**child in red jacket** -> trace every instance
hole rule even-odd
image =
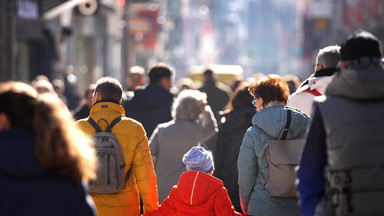
[[[173,187],[169,195],[162,203],[158,209],[149,213],[146,213],[142,216],[161,215],[179,215],[177,216],[192,215],[211,216],[218,215],[222,216],[243,215],[235,211],[235,210],[228,195],[227,189],[223,187],[223,182],[211,175],[213,173],[214,167],[212,156],[202,147],[193,147],[185,154],[182,160],[186,166],[187,172],[183,173],[180,178],[179,183]]]

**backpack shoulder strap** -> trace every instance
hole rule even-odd
[[[112,129],[113,125],[114,126],[119,122],[120,122],[122,117],[120,117],[122,116],[118,117],[112,121],[110,125],[110,129]]]
[[[291,111],[289,108],[287,111],[287,119],[286,124],[284,128],[280,133],[278,140],[285,140],[288,134],[289,129],[291,122]]]
[[[109,126],[110,130],[111,130],[113,126],[114,126],[121,121],[122,117],[120,116],[113,120]],[[124,181],[124,185],[127,182],[131,174],[133,168],[133,164],[131,164],[131,166],[129,170],[127,172],[124,179],[125,179]]]
[[[101,128],[99,126],[92,118],[88,117],[87,120],[95,130],[97,132],[101,132]]]
[[[314,89],[311,90],[310,88],[306,89],[305,92],[307,92],[315,96],[321,96],[322,95],[318,90]]]
[[[87,121],[91,124],[96,131],[97,132],[102,132],[101,127],[100,129],[99,122],[101,121],[105,121],[107,123],[107,127],[105,131],[106,132],[111,132],[112,127],[116,125],[117,123],[121,121],[121,116],[117,118],[112,121],[110,125],[104,118],[100,118],[98,122],[96,123],[92,118],[88,117]]]
[[[127,172],[124,179],[125,179],[124,182],[124,184],[127,182],[130,177],[133,167],[133,163],[130,168]]]

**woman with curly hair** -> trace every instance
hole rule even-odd
[[[269,164],[265,154],[260,154],[269,139],[277,139],[284,128],[289,118],[291,119],[290,125],[286,139],[295,139],[304,137],[307,124],[309,118],[306,114],[295,108],[286,106],[289,95],[289,89],[288,85],[284,79],[277,75],[268,75],[249,87],[249,92],[254,98],[253,102],[258,112],[253,116],[252,121],[253,126],[245,133],[238,157],[238,177],[240,202],[243,212],[249,215],[276,216],[286,215],[285,216],[301,215],[298,205],[298,199],[295,197],[286,198],[278,197],[271,197],[270,192],[265,188],[263,181],[269,182]]]
[[[182,162],[182,158],[185,152],[186,152],[194,146],[198,146],[217,132],[217,127],[215,119],[210,107],[207,105],[206,94],[196,90],[183,90],[178,96],[175,102],[174,102],[172,110],[173,120],[162,124],[159,124],[152,135],[149,142],[157,179],[157,183],[160,203],[168,196],[173,186],[177,184],[182,173],[186,171],[186,167]]]
[[[95,154],[90,141],[81,131],[74,127],[74,121],[69,112],[63,108],[57,96],[47,93],[38,95],[35,89],[29,85],[21,82],[9,81],[0,84],[0,151],[2,155],[0,159],[0,200],[1,215],[57,215],[96,215],[93,202],[88,193],[85,182],[95,177]]]

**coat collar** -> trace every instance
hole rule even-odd
[[[99,112],[105,111],[121,113],[121,114],[125,115],[125,111],[123,107],[119,104],[112,102],[100,101],[96,103],[91,107],[90,114],[93,114]]]
[[[313,73],[309,78],[302,82],[302,83],[299,88],[303,87],[304,85],[308,85],[310,80],[313,80],[317,78],[325,77],[329,77],[333,75],[339,69],[335,68],[324,68],[326,69],[321,69]]]

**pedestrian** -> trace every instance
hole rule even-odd
[[[103,77],[97,81],[95,91],[93,94],[93,104],[88,119],[82,119],[77,122],[78,126],[88,135],[91,136],[95,134],[95,129],[88,120],[91,118],[98,124],[102,131],[106,131],[107,125],[111,125],[115,119],[120,118],[122,119],[111,128],[111,132],[117,139],[122,149],[125,165],[125,174],[132,166],[132,171],[123,187],[120,191],[113,193],[91,193],[92,197],[95,202],[99,216],[106,216],[140,215],[140,205],[139,192],[143,202],[144,212],[150,212],[158,207],[158,197],[156,183],[156,179],[150,154],[148,142],[144,129],[140,123],[132,119],[125,117],[124,108],[120,105],[122,94],[122,87],[118,80],[110,77]]]
[[[68,106],[68,102],[67,99],[64,94],[65,89],[64,82],[60,79],[53,79],[51,83],[53,88],[57,95],[62,101],[66,106]]]
[[[39,216],[66,216],[70,215],[85,216],[91,216],[96,215],[94,203],[88,194],[87,181],[96,177],[95,173],[96,167],[95,151],[91,146],[91,140],[84,135],[80,130],[73,126],[75,122],[68,111],[62,107],[62,103],[59,98],[52,94],[46,93],[38,94],[32,86],[21,82],[9,81],[0,84],[0,150],[3,154],[0,158],[0,184],[1,198],[0,207],[2,216],[20,216],[24,215]]]
[[[84,94],[84,97],[80,105],[76,109],[72,111],[72,113],[75,119],[77,120],[88,117],[89,115],[90,110],[93,104],[92,101],[93,95],[96,85],[97,84],[90,84]]]
[[[122,102],[123,107],[126,101],[131,99],[134,95],[134,91],[144,87],[146,83],[145,69],[142,67],[137,65],[135,66],[130,67],[129,71],[130,72],[126,74],[126,79],[127,91],[123,92],[122,101]]]
[[[265,183],[270,181],[269,163],[266,154],[261,154],[269,139],[277,140],[289,121],[290,124],[286,138],[288,140],[300,138],[304,137],[307,124],[309,117],[299,110],[292,107],[286,106],[289,95],[289,89],[288,85],[283,78],[277,75],[268,75],[257,82],[249,87],[249,92],[253,97],[257,112],[252,119],[253,126],[245,133],[240,150],[238,158],[239,186],[240,203],[244,213],[251,215],[276,216],[281,216],[300,215],[300,211],[297,203],[298,199],[295,197],[272,197],[270,193],[267,189]]]
[[[187,168],[187,172],[183,173],[177,185],[172,188],[168,197],[164,201],[158,209],[150,213],[145,214],[142,216],[161,215],[165,215],[169,216],[176,215],[180,216],[199,215],[210,216],[216,215],[218,216],[243,215],[237,212],[236,212],[232,205],[226,189],[223,185],[222,181],[212,176],[214,169],[213,159],[210,153],[206,151],[203,147],[193,147],[183,156],[182,160]]]
[[[140,122],[143,126],[149,138],[152,134],[157,125],[172,120],[171,111],[172,104],[174,99],[174,95],[170,91],[173,85],[173,76],[174,72],[173,68],[168,65],[164,63],[159,63],[150,69],[148,74],[149,78],[149,85],[144,88],[135,90],[133,98],[124,103],[124,107],[126,116],[134,119]]]
[[[219,111],[222,111],[225,107],[229,100],[232,93],[230,87],[218,81],[218,78],[216,73],[212,68],[208,67],[207,67],[203,73],[203,85],[199,88],[197,89],[199,90],[206,93],[207,97],[208,103],[212,109],[215,115],[215,118],[218,119],[219,117]]]
[[[230,100],[220,118],[219,126],[218,139],[217,145],[213,152],[215,164],[215,169],[214,176],[222,180],[227,189],[233,205],[238,212],[242,212],[240,204],[238,181],[238,173],[237,162],[240,149],[244,135],[248,128],[252,126],[251,120],[256,112],[255,108],[252,104],[253,97],[248,93],[249,83],[245,82],[242,82],[231,96]]]
[[[173,105],[172,113],[174,119],[165,123],[159,124],[155,130],[149,142],[150,144],[150,148],[154,163],[155,170],[157,177],[158,190],[160,203],[167,197],[172,188],[178,181],[182,173],[186,171],[186,168],[181,159],[184,153],[194,146],[198,146],[217,132],[217,124],[212,112],[206,100],[206,94],[196,90],[183,90],[176,99]]]
[[[316,63],[314,66],[314,73],[307,79],[302,83],[295,93],[290,96],[288,101],[288,105],[298,108],[309,116],[312,114],[312,106],[315,96],[320,96],[324,94],[327,86],[332,81],[332,76],[337,70],[337,65],[340,59],[340,46],[335,45],[333,46],[328,46],[322,49],[320,49],[316,58]]]
[[[384,136],[383,132],[384,118],[383,112],[384,106],[384,69],[382,59],[382,47],[377,37],[367,31],[359,30],[354,32],[345,39],[340,48],[341,57],[339,68],[326,90],[325,95],[316,99],[311,122],[298,173],[298,189],[300,197],[300,208],[304,216],[321,215],[384,215],[384,207],[381,200],[384,195],[384,174],[383,169],[384,159],[383,154]]]

